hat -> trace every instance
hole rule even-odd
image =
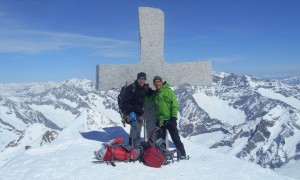
[[[159,81],[163,82],[161,77],[159,76],[155,76],[153,79],[153,83],[157,80],[161,80]]]
[[[142,78],[146,80],[146,73],[142,72],[141,72],[137,74],[137,79],[138,79]]]

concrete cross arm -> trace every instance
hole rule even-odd
[[[164,50],[164,13],[160,9],[145,7],[139,7],[139,19],[141,51],[141,58],[139,63],[135,65],[131,64],[109,65],[97,65],[96,88],[98,90],[107,90],[115,88],[120,88],[128,82],[129,83],[133,82],[136,78],[137,73],[141,72],[145,72],[149,83],[152,84],[152,80],[155,75],[159,75],[172,86],[183,85],[205,85],[210,86],[212,82],[212,66],[210,61],[189,62],[173,64],[165,63],[163,54]]]

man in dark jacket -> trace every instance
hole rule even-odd
[[[137,78],[134,83],[133,83],[126,87],[124,98],[122,105],[123,108],[124,106],[124,112],[126,119],[127,123],[131,125],[129,139],[129,145],[135,146],[140,143],[141,128],[142,128],[143,121],[142,117],[144,113],[144,103],[146,95],[150,95],[152,93],[152,89],[149,86],[149,84],[146,84],[146,74],[143,72],[141,72],[137,74]]]

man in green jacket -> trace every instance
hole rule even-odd
[[[178,103],[177,98],[175,92],[171,89],[169,84],[167,82],[163,82],[162,78],[159,76],[155,76],[153,80],[153,83],[156,89],[155,98],[154,97],[155,105],[155,112],[158,122],[159,127],[161,128],[161,137],[166,140],[166,136],[167,130],[169,131],[171,138],[174,143],[176,147],[180,152],[181,156],[180,158],[185,158],[186,154],[184,146],[180,139],[180,138],[177,127],[177,122]]]

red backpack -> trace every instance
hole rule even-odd
[[[103,161],[134,161],[139,159],[141,150],[139,148],[135,148],[131,146],[127,145],[124,144],[124,140],[119,136],[117,136],[113,141],[107,144],[98,151],[96,151],[94,152],[97,159]]]
[[[153,146],[151,146],[147,148],[144,153],[142,157],[142,161],[143,161],[145,165],[152,167],[158,168],[165,163],[165,159],[163,154],[156,148]]]
[[[145,148],[145,149],[144,153],[141,158],[145,165],[152,167],[158,168],[162,166],[163,165],[167,164],[171,161],[173,161],[174,154],[176,151],[176,149],[171,151],[167,151],[166,148],[166,141],[161,138],[157,138],[160,128],[157,127],[152,130],[151,135],[148,141],[147,142],[147,146],[143,148]]]

